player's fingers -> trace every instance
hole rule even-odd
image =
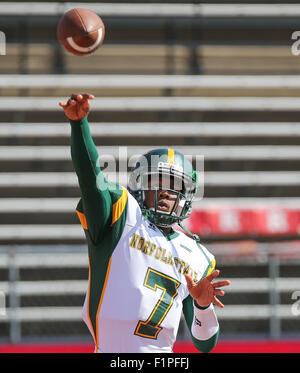
[[[70,96],[70,100],[73,100],[78,101],[82,100],[82,95],[80,94],[73,94]]]
[[[217,306],[221,308],[224,308],[224,304],[215,296],[214,297],[213,303]]]
[[[74,99],[70,98],[68,101],[66,106],[71,105],[72,106],[76,105],[76,102],[78,102]]]
[[[188,289],[192,288],[194,285],[194,283],[192,279],[189,275],[185,275],[185,278],[187,282],[187,285]]]
[[[219,289],[214,289],[214,295],[224,296],[225,294],[225,292],[223,290]]]
[[[220,272],[219,270],[216,270],[214,271],[208,276],[205,278],[209,281],[212,281],[214,279],[218,276],[219,276]]]
[[[218,281],[213,283],[212,285],[214,288],[219,287],[227,286],[231,284],[232,283],[228,280],[224,280],[222,281]]]
[[[83,100],[90,100],[95,98],[94,95],[88,93],[84,93],[82,94]]]
[[[59,102],[59,106],[63,107],[63,108],[67,106],[68,104],[64,102]]]

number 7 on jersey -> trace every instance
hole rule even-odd
[[[173,278],[151,268],[148,268],[143,285],[155,292],[158,288],[163,290],[163,291],[158,301],[146,321],[139,321],[135,330],[134,334],[145,338],[149,338],[156,339],[158,334],[162,328],[160,325],[166,316],[170,309],[173,303],[174,298],[178,295],[177,289],[180,285],[179,281]]]

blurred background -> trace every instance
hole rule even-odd
[[[0,2],[0,30],[6,35],[6,53],[0,56],[0,292],[2,309],[0,313],[0,352],[16,351],[83,352],[93,351],[91,337],[81,317],[88,276],[87,250],[83,231],[75,213],[80,194],[70,155],[70,127],[58,103],[74,92],[88,92],[96,95],[89,118],[94,140],[100,154],[111,154],[117,158],[119,170],[127,169],[127,158],[119,150],[119,146],[127,146],[128,157],[145,152],[154,147],[169,146],[191,155],[204,154],[204,198],[194,204],[194,211],[187,224],[188,229],[200,235],[202,243],[215,255],[222,277],[233,281],[223,300],[226,308],[217,311],[221,330],[219,342],[214,352],[300,352],[300,78],[300,60],[292,34],[300,29],[300,6],[296,0],[288,2],[251,0],[213,1],[112,1],[108,2]],[[99,14],[107,27],[104,44],[90,57],[76,57],[65,52],[56,40],[56,26],[63,12],[75,7],[85,7]],[[175,352],[194,352],[185,323],[181,322]]]

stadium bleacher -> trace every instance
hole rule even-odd
[[[90,338],[80,318],[87,275],[85,239],[75,213],[75,207],[80,196],[69,150],[70,128],[58,104],[74,91],[88,91],[96,95],[90,116],[91,131],[100,154],[115,156],[119,168],[127,166],[128,157],[142,153],[153,147],[172,146],[190,155],[205,155],[204,199],[195,203],[195,213],[188,225],[200,233],[203,242],[214,251],[224,278],[236,279],[224,300],[227,305],[219,314],[224,336],[239,335],[259,335],[276,338],[295,334],[300,317],[291,313],[291,293],[297,289],[299,263],[300,205],[299,149],[300,139],[300,101],[299,58],[291,53],[291,35],[299,26],[300,5],[295,0],[283,5],[277,1],[253,2],[225,1],[178,1],[120,4],[116,1],[102,4],[92,1],[83,5],[100,13],[108,29],[104,45],[88,58],[74,57],[63,51],[56,40],[56,25],[63,12],[79,3],[31,2],[0,2],[1,26],[7,37],[6,56],[0,56],[0,196],[0,290],[7,294],[8,315],[0,318],[0,339],[16,342],[37,338]],[[242,227],[243,213],[248,220],[251,212],[252,231]],[[118,146],[127,147],[127,157],[120,156]],[[181,339],[188,336],[183,324],[180,329]],[[120,173],[121,179],[125,186],[128,175]],[[273,223],[268,226],[268,212]]]

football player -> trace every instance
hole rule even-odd
[[[73,94],[68,101],[59,103],[70,121],[71,127],[71,157],[78,178],[81,194],[76,210],[88,243],[89,272],[88,287],[83,309],[83,318],[89,329],[95,344],[95,352],[116,353],[132,353],[171,352],[177,334],[182,312],[189,328],[194,344],[199,351],[208,352],[214,348],[218,339],[219,326],[213,305],[224,307],[218,297],[224,295],[223,286],[230,285],[228,280],[212,282],[220,274],[215,268],[215,258],[196,238],[172,227],[176,224],[182,225],[182,221],[190,215],[192,201],[197,189],[197,174],[182,154],[172,149],[155,149],[140,157],[130,177],[128,188],[107,181],[99,166],[98,153],[90,133],[87,116],[90,110],[90,102],[95,96],[88,94]]]

